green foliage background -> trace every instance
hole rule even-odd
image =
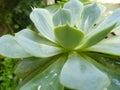
[[[29,18],[29,14],[31,11],[32,10],[31,7],[38,7],[36,6],[41,7],[45,5],[44,1],[45,3],[45,0],[10,0],[12,1],[6,0],[0,0],[0,36],[3,34],[5,34],[9,32],[9,33],[13,34],[13,32],[15,32],[26,27],[27,25],[31,24]]]
[[[4,58],[6,59],[0,59],[0,81],[1,85],[0,86],[0,90],[15,90],[16,84],[17,84],[17,80],[18,79],[14,78],[14,73],[13,75],[17,61],[9,58]]]

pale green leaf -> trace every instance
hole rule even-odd
[[[72,12],[72,22],[71,20],[72,25],[75,25],[79,22],[80,18],[80,14],[83,8],[83,4],[78,0],[72,0],[68,1],[68,2],[64,4],[63,8],[70,9]]]
[[[37,72],[39,73],[35,75],[32,79],[27,82],[28,83],[22,84],[24,85],[20,87],[19,90],[63,90],[63,86],[60,84],[59,80],[59,76],[62,68],[66,59],[66,57],[62,56],[59,58],[58,59],[58,60],[47,68],[46,70],[42,72]]]
[[[81,48],[87,48],[92,46],[96,44],[102,40],[106,37],[109,32],[110,34],[110,31],[114,29],[116,25],[117,24],[114,24],[102,30],[96,31],[98,30],[94,30],[89,33],[84,40],[82,45]]]
[[[45,10],[47,9],[36,8],[34,9],[33,10],[30,15],[30,17],[33,22],[40,33],[42,35],[48,39],[52,41],[56,40],[55,39],[54,37],[53,30],[54,26],[52,22],[52,15],[48,12],[50,11]]]
[[[60,5],[58,4],[54,4],[56,5],[52,5],[45,8],[46,9],[52,14],[56,14],[54,13],[60,9]]]
[[[113,37],[106,39],[105,39],[99,43],[91,47],[90,47],[87,49],[86,50],[95,52],[99,52],[113,55],[118,55],[119,57],[120,53],[120,36],[113,36]]]
[[[75,54],[70,54],[67,61],[63,67],[62,72],[61,70],[60,80],[63,85],[72,89],[79,90],[102,90],[107,87],[110,83],[109,79],[106,74],[97,69],[94,65],[91,64],[82,57],[81,58],[78,54],[74,53]]]
[[[51,46],[43,44],[38,43],[24,37],[22,37],[16,36],[16,39],[19,44],[28,52],[32,54],[33,56],[38,57],[48,57],[56,55],[60,53],[61,53],[61,49],[58,47]]]
[[[27,60],[29,62],[28,63],[28,64],[27,64],[26,65],[26,67],[24,63],[25,61],[23,61],[22,65],[21,62],[19,66],[18,64],[18,67],[17,67],[19,71],[15,74],[17,74],[17,77],[21,78],[22,81],[21,81],[17,87],[18,88],[19,88],[24,85],[28,82],[34,77],[38,74],[44,72],[45,69],[49,67],[49,65],[51,65],[61,56],[59,55],[56,56],[47,58],[42,59],[42,58],[37,59],[37,57],[36,60],[35,57],[32,57],[31,60],[29,60],[27,59],[31,59],[29,58],[24,59],[22,60],[26,60],[26,62],[27,63]],[[32,72],[27,73],[23,71],[25,70],[22,71],[21,72],[20,68],[25,68],[30,71]],[[34,61],[34,59],[37,64],[37,61],[38,60],[39,60],[41,61],[38,61],[39,63],[39,65],[38,64],[36,65],[30,64],[31,61],[32,59],[33,61],[31,62],[35,62]],[[27,66],[29,64],[29,67],[27,69]],[[38,65],[39,67],[37,67]],[[21,75],[18,75],[19,74]]]
[[[1,37],[0,38],[0,55],[7,57],[14,58],[20,58],[29,57],[32,55],[30,54],[23,49],[16,41],[14,37],[10,35],[5,35]]]
[[[41,44],[54,45],[54,44],[45,38],[39,35],[38,36],[38,32],[37,34],[36,32],[29,29],[24,29],[15,34],[16,36],[23,37],[27,38],[35,42],[41,43]]]
[[[59,42],[61,46],[67,49],[72,49],[76,47],[78,44],[79,46],[80,41],[83,39],[84,35],[83,33],[75,28],[71,27],[67,24],[66,25],[57,27],[56,29],[55,27],[55,35],[58,42],[58,44]]]
[[[112,14],[107,17],[106,18],[95,30],[100,30],[110,26],[115,23],[118,23],[116,24],[120,25],[120,9],[116,9]]]
[[[61,9],[58,10],[53,17],[53,21],[55,26],[64,25],[67,23],[71,23],[71,12],[69,10],[61,8]]]
[[[94,25],[99,18],[101,14],[103,14],[106,8],[102,5],[101,4],[93,3],[94,4],[90,4],[86,6],[83,10],[83,11],[81,15],[80,25],[80,29],[85,31],[86,32],[90,30]]]

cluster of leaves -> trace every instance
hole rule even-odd
[[[0,55],[13,58],[23,58],[23,59],[16,69],[15,74],[21,79],[21,83],[18,87],[19,90],[70,90],[66,88],[78,90],[120,90],[120,67],[120,50],[119,52],[120,46],[120,35],[115,36],[105,39],[106,35],[112,31],[119,27],[120,29],[120,9],[116,9],[112,14],[102,21],[99,25],[95,26],[94,25],[102,14],[103,14],[106,8],[102,5],[97,3],[89,4],[85,6],[78,0],[71,0],[66,3],[62,7],[58,5],[52,6],[54,7],[44,9],[40,8],[34,8],[30,15],[30,17],[36,27],[38,31],[36,32],[28,29],[24,29],[13,36],[9,35],[6,35],[0,38]]]
[[[0,60],[0,90],[16,90],[17,82],[16,83],[17,79],[15,81],[14,75],[14,73],[13,75],[15,68],[15,64],[18,62],[16,60],[8,58],[3,59],[5,60],[1,59]]]

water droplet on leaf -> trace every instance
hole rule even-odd
[[[38,88],[38,90],[42,89],[41,88],[41,85],[39,85]]]

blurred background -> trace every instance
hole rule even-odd
[[[31,21],[30,20],[29,15],[32,10],[32,7],[45,7],[45,8],[50,6],[54,4],[64,4],[64,3],[69,0],[0,0],[0,36],[7,34],[10,34],[14,35],[14,33],[19,31],[23,29],[23,28],[27,28],[27,27],[31,28],[33,25]],[[14,71],[16,66],[19,61],[20,60],[16,60],[9,58],[7,58],[0,56],[0,90],[16,90],[15,88],[17,85],[18,80],[15,78],[14,77]],[[92,2],[98,2],[104,4],[107,8],[107,10],[106,13],[102,16],[105,17],[112,13],[114,9],[119,8],[120,6],[120,0],[79,0],[82,2],[86,5]]]

